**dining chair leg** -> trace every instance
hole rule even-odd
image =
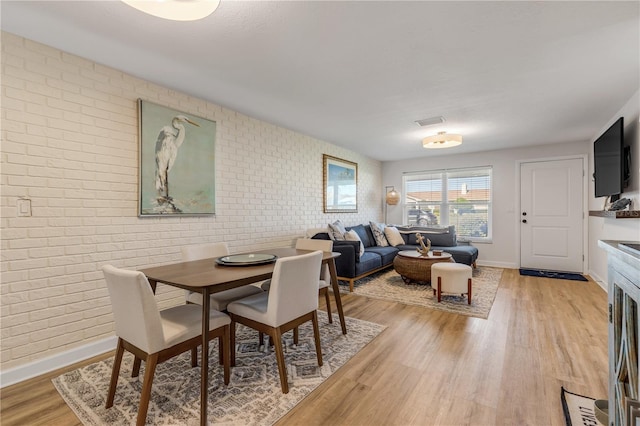
[[[222,359],[224,374],[224,384],[228,385],[230,381],[230,350],[229,345],[231,332],[230,331],[230,327],[226,324],[223,329],[224,336],[219,337],[219,344],[220,350],[222,354]]]
[[[155,371],[159,357],[157,352],[148,356],[145,362],[145,371],[139,406],[138,410],[138,414],[136,422],[136,426],[144,426],[146,422],[146,417],[150,400],[152,384]]]
[[[134,378],[139,376],[139,372],[141,367],[141,364],[142,360],[136,356],[134,354],[134,362],[133,364],[131,377]]]
[[[232,319],[230,323],[230,335],[229,339],[230,345],[229,343],[230,349],[230,366],[235,366],[235,357],[236,353],[235,342],[236,322]]]
[[[219,365],[224,365],[224,356],[222,339],[224,338],[220,337],[219,336],[218,353],[218,357]]]
[[[324,293],[326,304],[326,308],[328,316],[328,321],[329,323],[333,323],[331,309],[330,298],[328,288],[326,288],[324,289]]]
[[[191,349],[191,367],[194,368],[198,366],[197,355],[197,347],[195,347]]]
[[[259,332],[259,345],[263,345],[264,343],[264,337],[265,337],[263,332]],[[275,345],[274,344],[273,339],[270,335],[269,337],[269,341],[268,345],[271,346]]]
[[[273,338],[274,342],[275,352],[280,378],[282,391],[285,395],[289,392],[286,366],[284,359],[284,355],[282,345],[281,332],[279,328],[274,330],[274,334]]]
[[[320,341],[320,336],[318,322],[317,311],[313,311],[312,316],[312,321],[314,332],[314,337],[316,349],[316,353],[319,367],[323,365],[322,355]]]
[[[117,346],[112,372],[106,403],[105,408],[111,408],[113,405],[115,392],[117,385],[121,363],[123,357],[124,351],[123,343],[121,338],[118,338]]]
[[[469,306],[471,304],[472,292],[472,280],[470,277],[468,280],[468,302]]]

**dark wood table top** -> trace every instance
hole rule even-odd
[[[209,287],[210,294],[261,281],[271,278],[275,263],[250,266],[224,266],[217,263],[214,258],[210,258],[195,261],[183,262],[141,269],[140,271],[144,273],[152,284],[159,282],[176,287],[198,292],[202,292],[202,288]],[[279,258],[287,257],[309,253],[309,250],[301,250],[293,248],[276,248],[254,251],[250,253],[274,254]],[[323,258],[323,263],[341,255],[338,253],[325,252]]]

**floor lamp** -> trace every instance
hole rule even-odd
[[[385,189],[385,194],[386,192],[385,199],[385,225],[387,222],[387,210],[389,205],[396,205],[399,203],[400,199],[400,193],[395,190],[394,186],[386,186]],[[391,188],[391,190],[388,189]]]

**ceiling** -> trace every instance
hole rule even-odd
[[[592,140],[640,87],[640,2],[551,2],[315,1],[223,1],[214,14],[197,22],[174,22],[148,16],[118,1],[1,1],[0,8],[2,29],[156,83],[384,161],[527,146]],[[420,139],[443,130],[464,135],[464,145],[446,150],[423,150]],[[420,128],[413,121],[436,116],[445,116],[445,124]]]

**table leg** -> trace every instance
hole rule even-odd
[[[207,426],[207,413],[208,391],[208,377],[209,353],[208,348],[209,320],[210,298],[209,289],[205,287],[203,290],[202,317],[202,342],[201,377],[201,411],[200,422],[201,426]]]
[[[335,264],[335,260],[333,258],[328,261],[329,271],[330,271],[331,283],[338,312],[342,329],[342,333],[346,335],[347,333],[346,325],[343,310],[337,276],[337,273]]]

